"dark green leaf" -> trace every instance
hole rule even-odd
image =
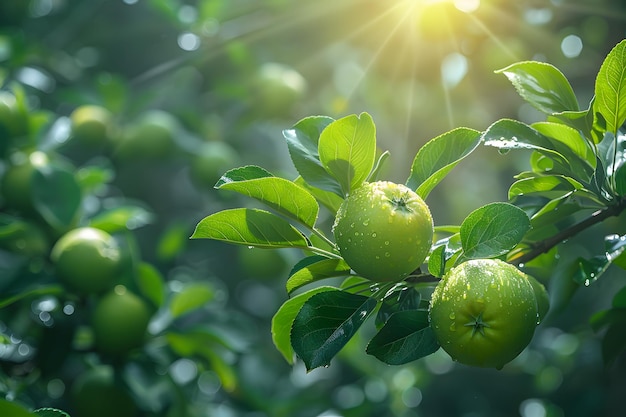
[[[481,137],[480,132],[466,128],[457,128],[441,135],[431,140],[421,147],[414,159],[409,177],[406,182],[407,187],[415,190],[422,198],[426,198],[432,190],[457,164],[474,150],[479,145]]]
[[[612,303],[613,308],[617,308],[626,309],[626,287],[623,287],[622,289],[617,292],[613,298]]]
[[[335,290],[315,294],[305,302],[295,318],[291,332],[291,340],[294,351],[304,362],[307,370],[329,365],[331,360],[355,334],[377,305],[376,299],[364,296],[353,294],[339,290]]]
[[[401,365],[421,358],[436,352],[440,347],[429,324],[428,312],[424,310],[415,310],[411,311],[401,311],[392,315],[381,329],[368,344],[366,352],[374,356],[383,362],[392,365]]]
[[[578,284],[588,286],[599,278],[607,270],[610,265],[610,262],[606,256],[597,256],[590,259],[578,258],[578,268],[573,276],[573,280]]]
[[[289,294],[295,290],[305,285],[321,280],[333,277],[338,277],[350,275],[350,266],[342,259],[331,259],[320,256],[310,256],[302,260],[296,264],[290,273],[290,276],[286,284],[286,289]]]
[[[319,287],[298,295],[290,299],[283,304],[272,318],[271,328],[273,343],[289,364],[293,364],[294,357],[294,353],[291,342],[291,330],[294,321],[303,304],[314,295],[326,291],[336,291],[336,288],[328,286]]]
[[[464,254],[468,258],[490,258],[504,254],[514,247],[519,243],[530,228],[530,220],[524,211],[517,207],[507,203],[492,203],[475,210],[466,217],[461,226],[460,233]]]
[[[229,190],[257,199],[278,212],[303,224],[312,228],[315,224],[319,210],[315,197],[305,189],[286,179],[274,176],[262,168],[255,166],[247,166],[231,170],[224,174],[214,188]]]
[[[374,166],[376,154],[376,128],[370,115],[366,113],[358,115],[351,115],[332,122],[322,132],[319,139],[319,156],[323,166],[340,184],[344,195],[349,194],[351,190],[359,187],[368,177]]]
[[[36,209],[47,222],[52,226],[60,230],[66,230],[76,220],[80,208],[82,197],[82,191],[70,167],[55,164],[51,164],[36,171],[32,178],[32,198]]]
[[[611,366],[614,362],[626,349],[626,311],[622,311],[622,320],[611,324],[604,335],[602,342],[602,352],[603,360],[606,366]]]
[[[606,130],[616,135],[618,130],[626,120],[626,41],[622,41],[612,49],[605,59],[597,75],[595,86],[595,100],[593,106],[594,115],[599,113],[606,122]]]
[[[558,113],[568,111],[576,111],[579,109],[577,100],[572,88],[567,79],[557,68],[547,63],[530,61],[526,61],[513,64],[495,72],[504,74],[512,83],[522,98],[541,112],[548,114]]]
[[[419,310],[421,299],[421,294],[413,288],[409,287],[403,287],[393,291],[392,293],[385,297],[380,305],[375,322],[377,328],[382,327],[389,319],[392,315],[400,311],[413,310]]]
[[[220,211],[204,218],[197,225],[191,239],[204,238],[218,240],[236,244],[263,247],[290,247],[309,248],[308,243],[305,237],[287,221],[269,212],[256,209],[237,208]]]
[[[284,130],[283,135],[286,140],[291,158],[294,165],[301,177],[311,186],[343,196],[341,187],[335,178],[328,173],[321,163],[318,151],[320,133],[335,119],[323,116],[313,116],[301,120],[294,125],[292,129]]]

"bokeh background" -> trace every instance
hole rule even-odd
[[[157,324],[143,351],[119,365],[124,385],[144,416],[253,417],[514,416],[531,417],[622,416],[626,365],[623,359],[607,369],[602,362],[599,339],[586,324],[591,314],[606,304],[623,277],[615,273],[578,292],[571,304],[540,326],[530,347],[502,371],[475,369],[455,364],[442,352],[401,367],[386,366],[363,353],[369,330],[351,342],[329,367],[306,373],[302,365],[289,366],[271,344],[270,319],[285,298],[284,282],[299,253],[253,250],[212,242],[187,240],[197,222],[209,213],[248,203],[211,187],[226,169],[254,163],[288,179],[296,178],[281,132],[307,115],[343,116],[367,111],[375,118],[379,147],[392,153],[384,177],[404,183],[416,151],[427,141],[459,125],[482,130],[504,116],[532,123],[542,117],[522,101],[504,76],[493,72],[521,60],[547,61],[559,68],[571,82],[583,109],[592,97],[596,74],[604,57],[626,34],[626,4],[620,0],[320,0],[312,2],[293,0],[0,0],[0,84],[6,92],[18,86],[24,93],[30,112],[45,114],[51,128],[37,138],[40,149],[54,149],[80,167],[96,166],[110,174],[110,182],[86,203],[95,212],[117,197],[143,208],[128,228],[135,238],[137,255],[160,271],[170,296],[189,283],[200,282],[212,289],[212,299],[182,319],[179,327],[204,325],[219,342],[209,346],[213,353],[165,354]],[[54,325],[51,338],[43,340],[31,327],[46,327],[34,312],[48,301],[62,310],[64,297],[48,296],[8,312],[0,309],[0,328],[6,336],[5,348],[0,350],[0,394],[31,406],[53,406],[72,411],[71,384],[87,363],[103,361],[95,352],[66,352],[54,373],[37,372],[49,359],[31,352],[53,349],[63,333]],[[527,166],[527,153],[501,155],[494,149],[481,148],[458,167],[428,198],[437,225],[458,223],[472,210],[491,201],[505,201],[512,176]],[[73,110],[86,104],[102,106],[111,112],[112,143],[87,146],[74,144],[67,130]],[[173,140],[126,147],[122,139],[152,116],[176,131]],[[587,243],[609,232],[626,233],[622,217],[565,244],[566,252],[590,253]],[[21,356],[10,347],[20,345],[19,330],[32,350]]]

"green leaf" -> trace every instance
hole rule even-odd
[[[214,188],[229,190],[257,199],[278,212],[309,227],[314,227],[319,210],[318,204],[314,196],[306,190],[293,182],[273,175],[261,167],[253,166],[247,166],[227,171],[220,179]]]
[[[492,146],[501,150],[522,149],[534,150],[551,159],[554,163],[554,170],[553,174],[562,174],[567,175],[572,173],[570,165],[566,157],[554,149],[554,144],[545,136],[531,127],[519,121],[508,119],[501,119],[490,126],[483,134],[483,138],[485,146]]]
[[[319,156],[323,166],[339,183],[345,196],[352,190],[359,187],[368,177],[374,166],[376,155],[376,128],[370,115],[365,112],[358,115],[351,115],[335,121],[328,125],[322,132],[319,139]]]
[[[67,230],[77,218],[81,203],[82,197],[82,191],[70,167],[58,164],[51,164],[42,168],[38,168],[35,172],[32,178],[32,197],[35,208],[50,225],[59,230]]]
[[[350,266],[342,259],[331,259],[318,255],[314,255],[303,259],[295,265],[286,284],[287,293],[291,294],[295,290],[310,283],[329,278],[346,276],[350,274]]]
[[[145,208],[138,205],[129,205],[125,204],[120,206],[114,207],[101,212],[89,220],[90,226],[112,233],[140,228],[153,222],[155,217],[153,212]]]
[[[521,97],[538,110],[546,114],[558,113],[568,111],[575,111],[579,110],[578,102],[571,86],[566,77],[555,67],[547,63],[531,61],[526,61],[513,64],[495,72],[504,74],[514,86]]]
[[[331,118],[323,116],[313,116],[302,119],[290,129],[283,131],[283,135],[286,140],[292,161],[296,169],[302,178],[311,186],[343,196],[341,187],[335,178],[326,171],[321,162],[318,151],[320,135],[325,128],[335,120]]]
[[[510,200],[520,196],[537,196],[552,199],[561,197],[566,194],[584,187],[576,180],[568,177],[554,175],[556,176],[540,176],[522,179],[513,183],[509,189],[508,196]]]
[[[617,292],[613,298],[612,303],[612,307],[615,308],[626,309],[626,287],[623,287],[622,289]]]
[[[607,254],[610,258],[613,263],[623,269],[626,269],[626,235],[621,236],[616,234],[614,235],[610,235],[605,237],[605,247]]]
[[[390,156],[390,152],[385,150],[379,157],[375,165],[366,181],[371,182],[378,181],[383,170],[385,166],[385,164],[388,160]]]
[[[221,211],[204,218],[198,223],[194,232],[191,237],[193,239],[204,238],[218,240],[236,244],[263,247],[296,247],[305,249],[309,247],[306,238],[287,221],[269,212],[263,210],[242,208],[235,208]]]
[[[457,128],[432,139],[420,148],[413,161],[410,174],[405,184],[410,188],[416,190],[417,194],[425,199],[432,190],[458,163],[472,152],[479,144],[481,139],[481,135],[478,131],[466,128]]]
[[[626,39],[614,47],[605,59],[598,73],[595,84],[595,99],[593,107],[594,114],[600,113],[606,123],[606,130],[616,135],[618,130],[626,120]]]
[[[321,292],[330,291],[336,291],[336,288],[329,286],[322,286],[300,294],[286,301],[278,310],[272,319],[271,330],[273,343],[289,364],[293,364],[294,357],[294,353],[291,342],[291,329],[294,321],[303,304],[312,296]]]
[[[293,182],[302,187],[311,193],[319,203],[323,205],[334,215],[336,214],[338,210],[344,199],[335,193],[333,192],[323,190],[319,188],[314,187],[305,182],[303,178],[299,175]]]
[[[385,324],[369,343],[366,350],[367,353],[390,365],[401,365],[416,360],[434,353],[440,347],[429,324],[428,311],[422,310],[414,311],[401,311],[392,315]]]
[[[413,310],[419,310],[421,299],[421,294],[413,288],[409,287],[401,287],[385,297],[380,305],[375,322],[377,328],[381,327],[389,320],[391,316],[400,311]]]
[[[224,388],[228,393],[236,389],[237,377],[231,364],[224,360],[217,352],[216,345],[227,345],[221,336],[205,329],[187,332],[183,334],[173,333],[166,334],[166,339],[171,349],[179,355],[183,357],[199,356],[205,359],[209,363],[209,367],[217,374]]]
[[[466,258],[492,258],[506,253],[520,242],[530,227],[530,220],[523,210],[511,204],[505,203],[492,203],[475,210],[466,217],[461,226],[460,233],[463,250]]]
[[[153,265],[143,262],[137,268],[137,285],[141,292],[141,294],[151,301],[156,308],[160,307],[163,303],[165,296],[164,286],[165,286],[163,277],[158,269],[156,269]]]
[[[624,330],[626,327],[626,311],[622,311],[622,316],[621,320],[610,325],[604,335],[602,342],[602,352],[603,360],[606,366],[612,365],[617,358],[626,350],[626,333]]]
[[[65,412],[57,409],[51,408],[41,408],[34,411],[33,414],[37,416],[38,417],[71,417]]]
[[[201,307],[213,300],[215,294],[213,288],[207,284],[198,282],[187,285],[181,292],[180,292],[173,295],[169,308],[172,315],[175,318]]]
[[[444,275],[446,259],[445,258],[445,252],[446,248],[444,244],[432,250],[429,256],[428,263],[428,270],[432,275],[436,277],[440,277]]]
[[[0,399],[0,415],[4,416],[17,417],[32,417],[36,415],[32,413],[21,406],[15,403],[13,403],[3,399]]]
[[[24,288],[22,288],[17,292],[11,294],[3,293],[0,299],[0,309],[8,306],[25,298],[48,295],[58,295],[62,294],[66,291],[65,288],[60,285],[54,284],[40,284],[38,283],[33,285],[28,285]]]
[[[328,366],[331,360],[355,334],[377,305],[376,299],[339,290],[335,290],[315,294],[305,302],[295,318],[291,332],[292,346],[295,352],[304,362],[308,371],[321,366]]]
[[[582,171],[586,173],[585,179],[589,179],[593,175],[596,165],[596,157],[595,152],[590,143],[583,137],[579,131],[571,127],[561,124],[545,122],[531,124],[533,128],[550,139],[553,145],[554,149],[566,157],[575,173]]]
[[[597,280],[600,276],[604,274],[610,265],[609,259],[605,256],[596,256],[589,259],[579,258],[577,262],[578,267],[573,276],[573,280],[578,284],[588,286]]]

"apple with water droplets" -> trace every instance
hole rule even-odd
[[[433,236],[433,219],[428,207],[421,197],[408,187],[388,181],[365,183],[351,192],[341,205],[337,213],[333,227],[333,232],[340,254],[348,264],[358,275],[376,282],[393,282],[403,280],[422,265],[431,248]]]

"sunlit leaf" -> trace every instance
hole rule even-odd
[[[290,293],[299,288],[310,283],[333,277],[338,277],[350,275],[350,266],[342,259],[331,259],[321,256],[314,255],[303,259],[295,265],[291,272],[286,285],[287,292]]]
[[[569,162],[565,156],[555,150],[554,145],[547,137],[531,127],[519,121],[508,119],[501,119],[490,126],[483,134],[483,138],[485,146],[492,146],[502,150],[525,149],[536,151],[551,159],[554,163],[553,174],[562,174],[576,177],[576,172],[572,173],[572,169]]]
[[[558,113],[568,111],[576,111],[579,109],[577,100],[573,90],[567,79],[557,68],[550,64],[541,62],[531,61],[519,62],[495,72],[504,74],[512,83],[522,98],[541,112],[548,114]]]
[[[428,311],[423,310],[415,311],[401,311],[392,315],[386,323],[368,344],[366,352],[385,363],[392,365],[401,365],[416,360],[434,353],[440,347],[429,324]]]
[[[578,188],[582,188],[582,185],[576,181],[563,176],[540,176],[531,178],[525,178],[512,184],[508,191],[509,200],[517,196],[525,196],[538,194],[539,196],[547,198],[557,198]]]
[[[356,333],[377,305],[376,299],[339,290],[318,293],[314,295],[303,304],[294,321],[291,333],[292,346],[296,354],[303,360],[307,370],[329,365],[331,360]]]
[[[596,156],[594,150],[589,142],[582,136],[578,130],[562,124],[542,122],[532,124],[532,128],[544,135],[549,137],[556,150],[567,158],[574,172],[582,174],[581,170],[586,173],[586,179],[590,178],[594,171],[596,166]]]
[[[269,212],[256,209],[236,208],[221,211],[208,216],[200,221],[191,237],[195,239],[202,238],[218,240],[236,244],[264,247],[291,247],[308,248],[308,243],[305,237],[287,221]]]
[[[379,157],[367,180],[368,182],[372,182],[380,180],[380,176],[384,168],[386,163],[389,159],[390,155],[389,151],[384,151]]]
[[[481,137],[480,132],[466,128],[457,128],[441,135],[431,140],[421,147],[413,161],[409,177],[406,182],[407,187],[415,190],[422,198],[426,198],[432,190],[458,163],[472,152],[479,145]]]
[[[321,163],[318,150],[320,133],[335,119],[323,116],[311,116],[301,120],[291,128],[283,131],[283,135],[286,140],[291,158],[294,165],[301,177],[311,186],[343,196],[341,187],[335,178],[327,172]]]
[[[600,113],[606,123],[606,130],[615,134],[626,120],[626,39],[615,46],[605,59],[598,73],[595,84],[595,99],[593,107],[594,113]]]
[[[461,226],[460,235],[465,256],[469,258],[487,258],[494,257],[504,254],[514,247],[519,243],[530,228],[530,220],[524,211],[517,207],[507,203],[492,203],[475,210],[466,217]]]
[[[286,179],[274,176],[262,168],[255,166],[247,166],[228,171],[219,180],[214,188],[229,190],[257,199],[280,213],[310,227],[314,226],[317,219],[319,207],[314,196],[306,190],[293,182]]]
[[[323,167],[340,183],[344,196],[352,190],[360,186],[368,177],[374,166],[376,154],[376,128],[370,115],[366,113],[358,115],[351,115],[332,122],[322,132],[319,139],[319,156]]]
[[[428,270],[433,276],[438,277],[443,276],[445,269],[445,246],[439,246],[431,251],[428,260]]]
[[[273,343],[289,364],[293,364],[294,357],[294,353],[291,342],[291,328],[296,317],[303,304],[312,296],[321,292],[328,291],[334,291],[337,289],[328,285],[322,287],[318,287],[298,295],[290,299],[284,303],[275,314],[272,319],[271,329]]]

